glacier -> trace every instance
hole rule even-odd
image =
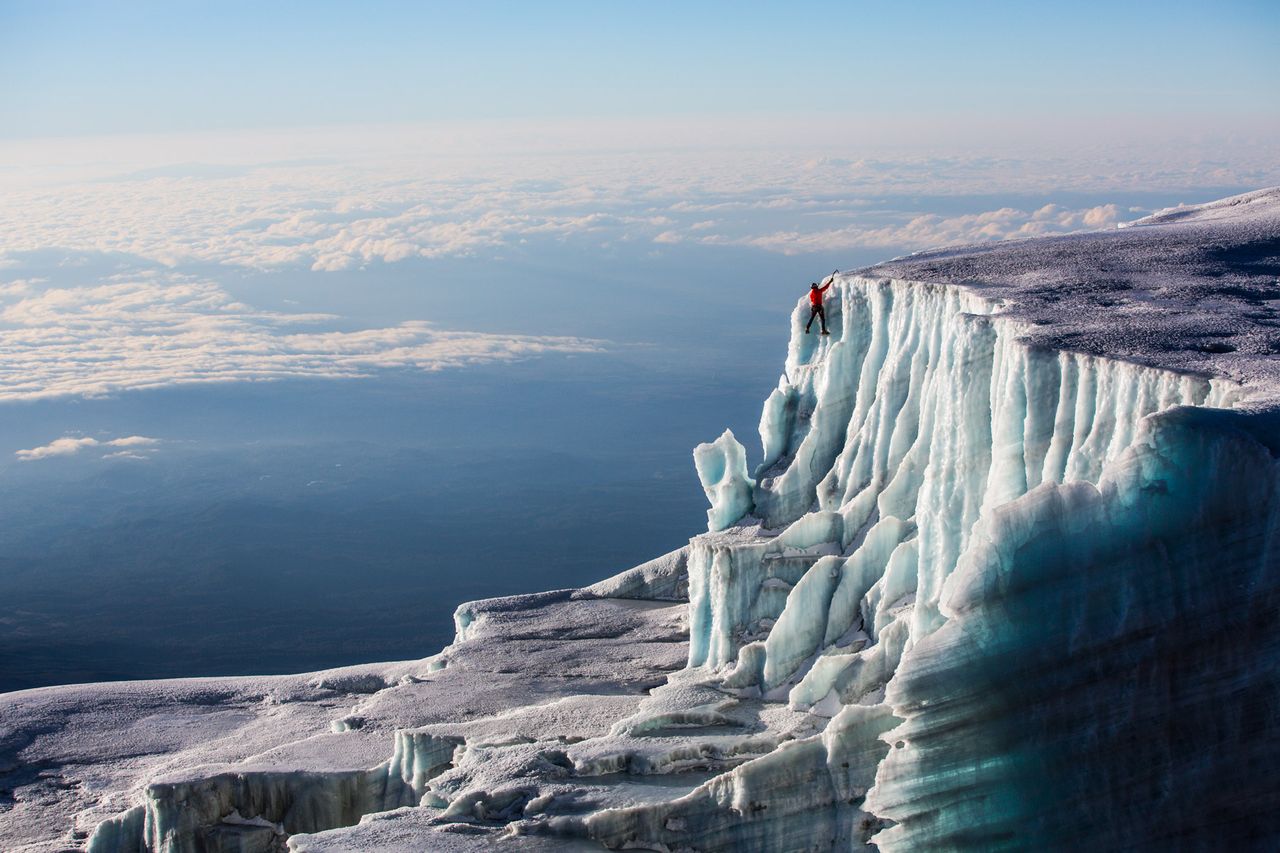
[[[7,850],[165,851],[562,850],[883,850],[1274,849],[1280,834],[1280,546],[1280,189],[1165,212],[1114,231],[933,250],[836,277],[826,303],[830,338],[805,333],[806,299],[795,305],[783,375],[762,406],[760,465],[730,431],[694,450],[695,471],[708,498],[707,532],[672,552],[586,588],[471,602],[457,608],[455,643],[427,659],[292,676],[73,686],[0,695],[0,846]]]

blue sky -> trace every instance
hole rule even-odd
[[[441,3],[33,2],[6,0],[0,4],[0,134],[10,137],[249,128],[344,123],[475,119],[716,115],[837,116],[864,115],[1008,118],[1173,115],[1186,122],[1275,113],[1280,84],[1280,5],[1273,2],[989,3]]]

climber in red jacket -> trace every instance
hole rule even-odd
[[[816,283],[812,283],[809,293],[809,298],[811,306],[811,314],[805,329],[806,334],[810,333],[810,328],[815,317],[820,319],[821,335],[829,335],[826,325],[823,304],[823,294],[833,284],[834,276],[839,270],[835,270],[828,278],[825,284],[821,287]]]

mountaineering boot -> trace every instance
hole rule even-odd
[[[821,335],[828,335],[830,334],[829,331],[825,330],[822,330]]]

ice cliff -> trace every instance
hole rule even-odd
[[[787,372],[766,405],[761,427],[766,454],[752,497],[754,513],[729,530],[696,538],[690,547],[690,665],[721,673],[724,686],[834,718],[823,734],[825,771],[883,830],[870,836],[830,826],[830,841],[874,844],[882,850],[1082,847],[1117,850],[1159,836],[1194,837],[1206,813],[1242,814],[1217,832],[1253,839],[1275,820],[1241,803],[1231,754],[1280,756],[1266,734],[1277,710],[1274,652],[1256,631],[1276,611],[1278,583],[1275,420],[1228,410],[1244,393],[1238,385],[1083,355],[1026,347],[1019,323],[992,319],[990,308],[962,291],[899,280],[850,275],[837,284],[830,341],[803,336],[797,310]]]
[[[185,686],[202,697],[185,704],[168,687],[132,688],[171,718],[236,707],[179,747],[129,749],[131,765],[87,759],[98,795],[68,794],[93,851],[289,850],[454,849],[848,850],[1267,849],[1280,841],[1280,495],[1280,190],[1165,213],[1118,231],[929,252],[839,277],[827,298],[830,338],[804,333],[805,304],[796,305],[784,372],[761,414],[762,462],[753,472],[731,432],[695,450],[695,467],[710,502],[707,531],[679,550],[588,589],[480,602],[458,608],[456,643],[432,659],[307,677]],[[78,744],[66,708],[131,718],[117,687],[11,694],[0,756],[16,779],[33,762],[67,775]],[[255,749],[208,745],[232,729],[258,737]]]

